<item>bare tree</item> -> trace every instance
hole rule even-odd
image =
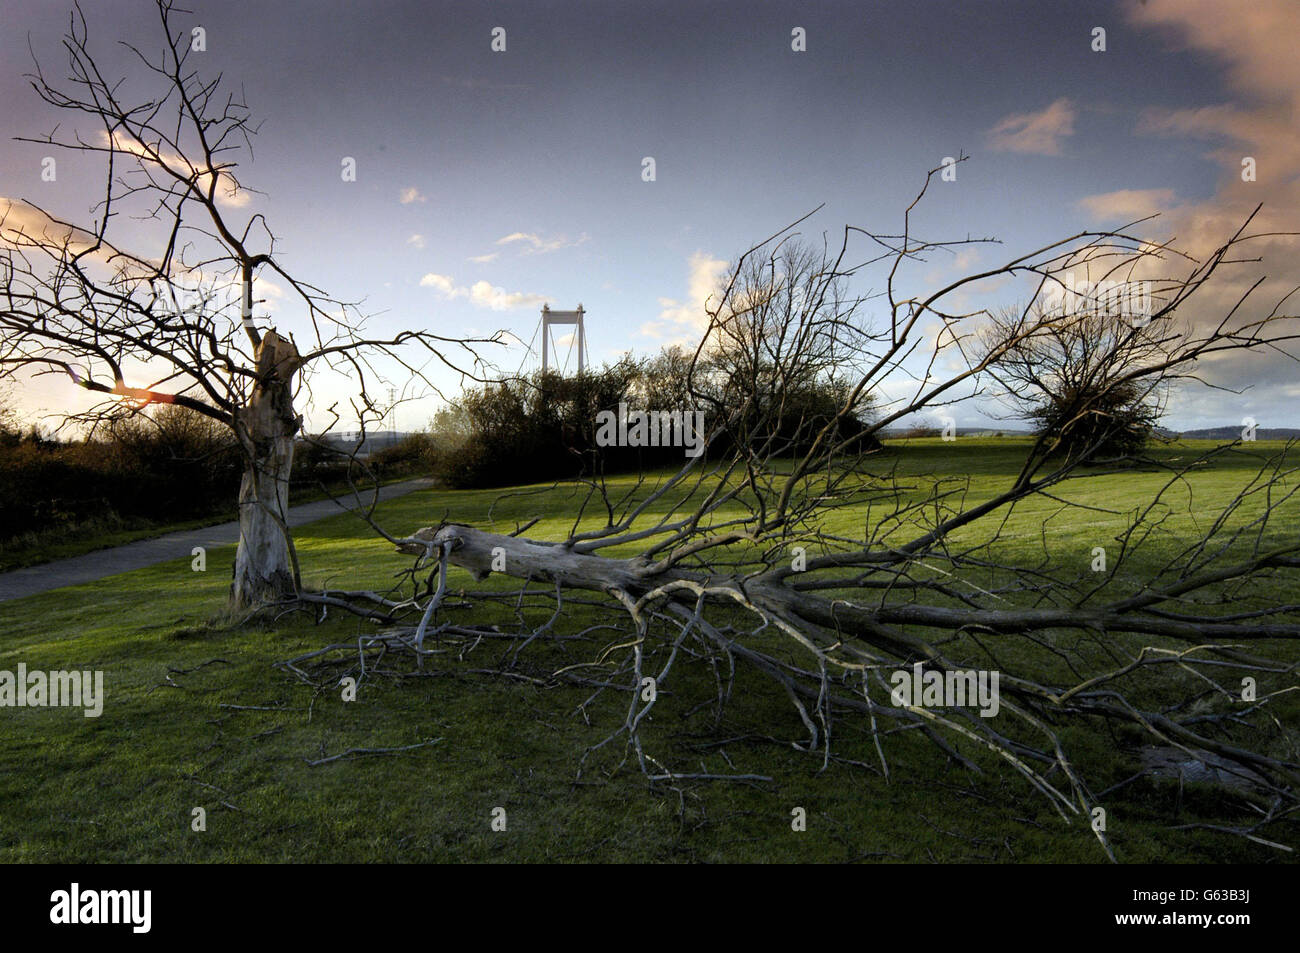
[[[687,376],[689,393],[715,420],[727,422],[719,429],[734,445],[747,447],[758,459],[797,452],[832,418],[845,436],[861,431],[862,418],[869,414],[873,395],[862,391],[852,412],[841,412],[855,371],[859,336],[849,319],[863,301],[851,297],[834,250],[790,232],[765,243],[762,254],[748,254],[736,262],[717,289],[709,307],[710,327],[696,348],[693,365]],[[823,407],[829,395],[841,398],[840,407]]]
[[[528,539],[529,520],[509,532],[445,522],[394,540],[417,558],[408,593],[361,610],[389,627],[285,662],[287,669],[318,685],[333,684],[341,670],[372,678],[395,653],[412,652],[423,666],[446,656],[430,640],[459,642],[461,656],[502,637],[522,640],[588,638],[598,643],[592,658],[545,676],[518,671],[519,650],[508,653],[499,671],[540,685],[567,682],[592,686],[592,697],[623,693],[621,726],[590,752],[620,750],[654,781],[678,784],[693,778],[755,779],[748,773],[665,765],[643,745],[641,728],[652,709],[701,701],[666,691],[682,665],[703,664],[715,674],[717,717],[730,701],[737,664],[750,664],[786,691],[805,736],[797,746],[829,763],[835,739],[857,736],[890,778],[890,749],[900,732],[924,735],[955,761],[976,770],[990,758],[1026,779],[1066,820],[1081,819],[1113,857],[1105,828],[1090,824],[1106,793],[1081,771],[1069,748],[1070,731],[1111,732],[1225,774],[1257,814],[1255,823],[1224,828],[1275,845],[1259,833],[1300,808],[1300,753],[1287,693],[1294,692],[1300,611],[1277,587],[1295,588],[1300,548],[1294,529],[1296,474],[1281,460],[1262,461],[1258,477],[1212,513],[1197,501],[1205,532],[1191,540],[1162,532],[1163,502],[1203,458],[1177,470],[1113,542],[1106,571],[1091,572],[1088,553],[1053,551],[1046,523],[1040,552],[1027,556],[1006,538],[1008,519],[1035,502],[1091,515],[1096,508],[1069,501],[1064,484],[1095,451],[1061,457],[1046,434],[1029,444],[1021,470],[998,491],[980,497],[953,475],[901,477],[884,459],[838,437],[828,420],[794,459],[752,445],[688,460],[677,474],[626,489],[594,478],[582,484],[571,530],[560,539]],[[1294,319],[1277,306],[1254,312],[1252,293],[1208,328],[1173,321],[1197,291],[1250,248],[1249,221],[1202,262],[1124,230],[1080,233],[916,296],[899,291],[909,265],[962,244],[918,239],[909,219],[895,236],[848,227],[807,308],[796,309],[784,340],[813,342],[767,357],[783,369],[833,346],[838,370],[855,372],[841,413],[850,414],[863,394],[884,394],[873,431],[976,392],[994,367],[1031,339],[1052,333],[1054,317],[1026,309],[1021,320],[996,322],[986,310],[963,311],[949,304],[994,283],[1028,282],[1031,301],[1081,265],[1112,261],[1182,272],[1148,322],[1159,349],[1110,376],[1111,386],[1152,386],[1191,376],[1206,356],[1283,349],[1296,341]],[[946,697],[933,704],[895,696],[897,672],[954,681],[972,670],[1000,672],[1000,711],[989,719]],[[709,335],[734,333],[752,301],[734,298],[751,258],[772,261],[779,236],[743,255],[722,297],[711,303]],[[821,288],[867,275],[881,271],[878,317],[870,318],[861,298],[844,297],[832,313],[816,307]],[[519,585],[448,597],[452,567],[513,577]],[[487,625],[478,614],[496,603],[516,622]],[[714,407],[711,433],[721,434],[735,408]],[[565,611],[576,605],[596,620],[565,628]],[[1243,677],[1259,679],[1259,696],[1243,702]],[[851,264],[850,241],[865,241],[872,250]]]
[[[1036,432],[1049,437],[1052,447],[1071,457],[1086,455],[1094,463],[1132,457],[1143,449],[1163,414],[1171,381],[1164,373],[1134,378],[1132,371],[1167,358],[1167,346],[1177,341],[1177,332],[1166,322],[1150,325],[1142,315],[1120,310],[1080,309],[1050,313],[1038,302],[1025,309],[1005,309],[994,315],[984,333],[986,346],[1000,354],[988,373],[1002,388],[1002,399],[1013,407],[1016,418],[1033,423]],[[1016,341],[1011,348],[1003,347],[1007,340]]]
[[[237,176],[238,157],[252,153],[253,124],[245,102],[225,90],[221,75],[204,80],[190,65],[191,38],[171,0],[156,0],[163,43],[156,54],[125,44],[140,74],[131,85],[104,75],[88,41],[86,21],[76,7],[63,43],[70,72],[61,86],[36,65],[30,81],[42,100],[92,128],[61,128],[29,141],[104,158],[106,183],[91,224],[67,222],[27,202],[0,209],[0,375],[64,374],[72,384],[112,399],[90,411],[89,418],[160,403],[185,406],[230,427],[246,460],[239,497],[240,536],[231,591],[231,604],[241,608],[294,597],[300,588],[297,561],[285,519],[295,437],[303,426],[297,403],[314,368],[340,368],[358,387],[351,410],[363,427],[383,417],[374,394],[382,358],[427,384],[424,367],[443,365],[470,375],[480,366],[474,347],[498,339],[457,340],[422,331],[405,331],[390,337],[368,337],[357,304],[338,300],[288,272],[277,253],[275,237],[262,214],[240,214],[245,188]],[[303,345],[254,314],[255,282],[261,274],[286,282],[309,339]],[[117,238],[128,219],[149,237]]]

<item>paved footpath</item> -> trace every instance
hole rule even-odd
[[[174,533],[0,574],[0,602],[36,594],[63,587],[81,584],[166,561],[189,556],[195,546],[210,548],[233,544],[238,541],[238,521],[231,522]],[[352,512],[330,498],[289,508],[290,527],[296,527],[343,512]],[[380,500],[389,500],[432,485],[430,479],[423,478],[385,485],[379,489]],[[367,503],[373,498],[369,494],[362,494],[362,500]]]

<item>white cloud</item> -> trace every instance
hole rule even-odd
[[[116,150],[136,157],[144,164],[157,166],[160,161],[172,169],[198,172],[197,168],[186,156],[163,147],[161,143],[151,143],[146,147],[125,133],[120,131],[112,135],[106,130],[99,130],[100,142],[103,146],[112,145]],[[218,173],[217,187],[214,194],[214,199],[218,205],[234,208],[241,208],[248,205],[251,197],[249,193],[238,188],[234,180],[227,173]],[[213,177],[209,174],[199,175],[197,184],[205,194]]]
[[[545,295],[515,292],[511,293],[492,285],[487,280],[480,280],[472,285],[469,290],[470,301],[477,306],[489,308],[497,311],[510,310],[528,306],[539,307],[549,300]]]
[[[111,245],[111,236],[94,251],[89,251],[97,245],[97,238],[93,233],[81,228],[62,224],[49,217],[45,211],[22,200],[0,196],[0,248],[41,248],[47,254],[65,249],[71,254],[88,255],[89,259],[109,267],[114,274],[128,279],[151,276],[161,264],[161,260],[155,257],[143,256],[137,260],[123,255]],[[172,271],[174,277],[200,273],[198,268],[186,268],[173,258]]]
[[[494,245],[503,246],[522,243],[524,247],[524,255],[543,254],[581,245],[588,241],[590,237],[585,231],[576,239],[571,240],[565,236],[545,238],[538,234],[517,231],[496,240]],[[499,257],[500,252],[493,252],[470,257],[466,260],[479,264],[489,263]]]
[[[83,252],[95,244],[95,236],[88,231],[60,224],[51,219],[41,210],[22,201],[0,196],[0,246],[13,247],[29,244],[34,241],[56,247],[66,246],[74,255]]]
[[[1141,219],[1170,207],[1176,202],[1174,189],[1168,188],[1139,189],[1126,189],[1086,196],[1076,203],[1093,219],[1099,221],[1121,220],[1130,221]]]
[[[726,273],[728,264],[725,260],[715,258],[701,251],[695,251],[687,261],[687,291],[685,299],[662,297],[658,299],[661,310],[657,320],[645,323],[639,330],[642,335],[655,339],[665,346],[675,344],[690,346],[697,345],[708,327],[709,321],[706,305],[710,298],[717,295],[719,282]]]
[[[500,245],[507,244],[518,241],[529,241],[540,245],[540,238],[534,234],[519,232],[515,232],[497,240],[496,244]]]
[[[457,285],[451,276],[434,273],[428,273],[421,278],[419,285],[433,288],[446,299],[467,298],[473,306],[498,311],[512,310],[525,307],[539,307],[550,300],[546,295],[522,292],[510,292],[485,280],[480,280],[469,286]]]
[[[400,195],[400,200],[401,204],[411,204],[417,202],[423,203],[428,199],[415,187],[402,188]]]
[[[284,300],[285,292],[281,286],[268,279],[259,275],[254,277],[253,286],[253,294],[254,298],[268,314],[277,311],[278,307],[274,302]]]
[[[924,273],[923,279],[927,286],[932,286],[935,290],[950,283],[955,276],[966,276],[973,272],[981,259],[981,253],[978,248],[968,247],[954,250],[951,256],[935,259],[935,264]],[[956,291],[953,295],[960,296],[962,291]]]
[[[1061,141],[1074,133],[1075,108],[1067,98],[1060,98],[1041,111],[1009,115],[999,121],[988,133],[990,147],[996,150],[1042,155],[1061,155]]]
[[[424,236],[418,233],[416,234],[412,234],[407,240],[407,244],[411,245],[418,249],[422,249],[426,247],[426,240]]]
[[[495,245],[505,245],[520,242],[526,243],[525,253],[530,254],[551,252],[569,247],[575,247],[584,243],[589,240],[589,235],[584,233],[574,240],[570,240],[565,236],[558,236],[551,238],[544,238],[535,233],[527,233],[518,231],[496,240]]]
[[[421,279],[419,283],[421,287],[433,287],[443,294],[449,297],[453,297],[457,296],[453,279],[449,276],[433,273],[427,273]]]

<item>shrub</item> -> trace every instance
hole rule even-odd
[[[465,392],[456,412],[445,423],[458,422],[460,444],[436,446],[438,475],[452,487],[485,487],[558,479],[644,467],[649,468],[682,462],[682,447],[598,447],[595,442],[600,411],[616,411],[621,401],[642,409],[631,386],[638,373],[638,365],[627,359],[614,365],[566,378],[553,373],[538,373],[526,379],[510,380]]]
[[[1071,458],[1087,455],[1090,461],[1099,462],[1136,455],[1147,445],[1161,416],[1159,407],[1149,399],[1145,390],[1132,383],[1119,383],[1104,387],[1063,388],[1060,392],[1051,394],[1028,414],[1039,432],[1056,439],[1056,451]]]
[[[431,473],[435,462],[434,439],[431,434],[416,432],[408,435],[395,444],[373,453],[368,457],[367,464],[380,479],[406,475]]]
[[[739,400],[730,378],[705,364],[691,378],[689,358],[679,350],[666,350],[649,361],[628,359],[571,377],[540,373],[466,391],[457,405],[442,412],[434,422],[433,451],[435,474],[452,487],[488,487],[684,465],[684,449],[679,446],[657,447],[597,446],[596,439],[601,411],[617,411],[621,402],[633,411],[705,411],[707,426]],[[735,414],[713,447],[720,452],[769,440],[784,453],[802,453],[849,399],[845,386],[821,380],[750,401],[745,412]],[[880,446],[874,437],[866,437],[865,410],[843,419],[830,436],[837,441],[862,436],[863,443],[849,446],[850,451]]]
[[[177,405],[162,405],[152,415],[116,420],[91,440],[58,441],[31,434],[16,440],[7,435],[0,443],[0,539],[10,539],[21,534],[54,531],[82,524],[89,526],[115,525],[125,519],[156,521],[196,518],[234,507],[241,469],[239,453],[229,433],[219,422]]]

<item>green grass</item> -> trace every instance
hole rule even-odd
[[[905,732],[888,746],[892,779],[794,749],[806,736],[786,697],[757,675],[739,668],[733,704],[716,728],[709,713],[683,714],[711,694],[712,674],[686,665],[675,671],[666,704],[645,731],[646,751],[679,769],[771,775],[771,784],[695,783],[680,791],[651,787],[633,766],[610,772],[617,756],[593,755],[581,784],[574,783],[581,754],[620,724],[627,695],[607,698],[577,713],[591,689],[538,686],[469,672],[497,666],[508,644],[483,644],[462,660],[449,650],[422,677],[366,679],[352,704],[333,691],[318,695],[272,663],[368,631],[371,625],[333,611],[321,622],[301,612],[257,625],[235,626],[222,616],[232,547],[208,552],[208,573],[192,573],[188,552],[170,563],[0,605],[0,669],[103,669],[107,696],[102,717],[85,719],[78,709],[0,709],[0,860],[53,862],[196,861],[783,861],[1098,862],[1106,859],[1085,823],[1066,824],[1021,779],[996,770],[976,776],[949,764],[931,745]],[[1233,809],[1217,791],[1188,789],[1141,780],[1107,800],[1110,837],[1121,861],[1199,863],[1290,859],[1238,838],[1169,828]],[[380,506],[379,522],[399,534],[448,518],[511,531],[516,518],[545,515],[529,535],[556,538],[570,527],[564,493],[535,494],[495,505],[502,492],[421,491]],[[384,587],[409,561],[346,514],[298,530],[297,545],[309,586]],[[888,456],[906,472],[970,476],[970,499],[989,495],[1014,473],[1023,447],[1015,440],[917,441],[891,447]],[[1056,554],[1077,552],[1085,567],[1093,545],[1110,545],[1123,515],[1053,513],[1059,506],[1045,500],[1018,507],[1004,545],[1022,560],[1034,560],[1047,519]],[[1205,500],[1223,499],[1246,481],[1258,461],[1233,455],[1192,476],[1196,504],[1172,509],[1168,526],[1174,538],[1205,522]],[[1123,513],[1167,479],[1144,473],[1073,479],[1059,493]],[[1134,773],[1110,740],[1071,730],[1065,738],[1098,789]],[[535,643],[522,657],[522,672],[540,674],[596,654],[601,639],[590,645]],[[412,745],[435,737],[440,743],[405,753],[310,766],[305,762],[354,748]],[[836,739],[840,757],[875,763],[865,738],[847,729]],[[579,631],[589,616],[578,607],[561,618],[560,632]],[[1159,451],[1171,460],[1199,449],[1184,443]],[[807,812],[807,831],[790,830],[795,806]],[[506,832],[489,827],[496,806],[507,810]],[[195,807],[206,809],[206,832],[190,830]],[[457,571],[452,586],[482,587]],[[843,529],[862,516],[840,512]]]
[[[163,522],[139,518],[123,518],[114,514],[86,521],[54,526],[40,532],[29,532],[0,542],[0,573],[82,555],[168,534],[217,525],[231,521],[235,516],[232,503],[230,508],[188,520]],[[329,493],[317,486],[292,487],[290,505],[295,506],[328,498]],[[413,473],[380,480],[380,486],[403,481],[420,475]],[[349,492],[345,485],[331,487],[333,494],[344,495]]]

